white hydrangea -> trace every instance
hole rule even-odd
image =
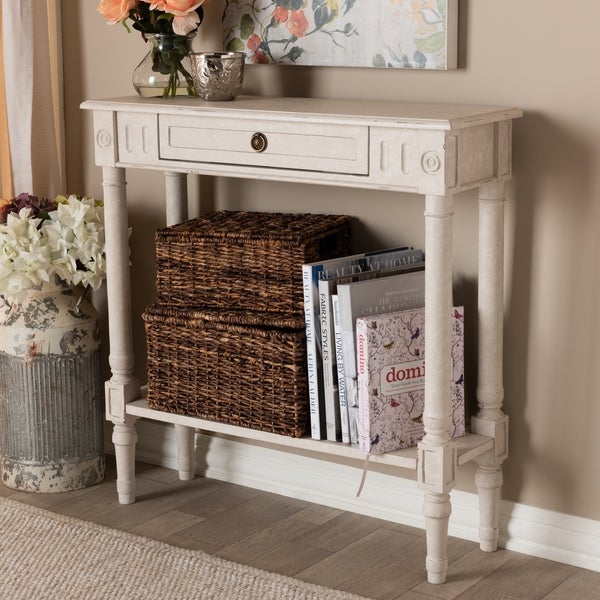
[[[105,277],[106,266],[105,261],[104,213],[102,203],[91,198],[81,198],[73,195],[66,198],[60,196],[57,209],[49,212],[49,219],[33,218],[31,209],[23,207],[18,214],[8,213],[6,224],[0,224],[0,294],[10,301],[19,301],[28,290],[50,280],[55,274],[70,285],[82,285],[98,289]]]

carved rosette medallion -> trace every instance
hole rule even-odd
[[[112,135],[105,129],[100,129],[97,133],[96,138],[96,142],[99,148],[105,149],[110,147],[112,144]]]
[[[428,174],[434,174],[438,172],[441,168],[442,162],[437,152],[432,150],[424,153],[421,158],[421,165],[424,172]]]

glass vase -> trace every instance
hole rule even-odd
[[[190,71],[189,55],[195,32],[184,36],[172,34],[157,34],[145,34],[151,49],[134,71],[132,77],[132,83],[137,93],[143,98],[164,97],[174,97],[179,95],[196,96],[196,91]]]

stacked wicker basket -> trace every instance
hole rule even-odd
[[[209,419],[300,438],[308,431],[309,420],[302,276],[302,264],[350,253],[350,218],[346,216],[219,211],[161,230],[156,233],[157,275],[157,303],[148,307],[143,315],[146,327],[148,354],[148,403],[151,408]]]

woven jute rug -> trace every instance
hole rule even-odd
[[[220,559],[204,552],[177,548],[167,544],[54,513],[0,497],[0,599],[5,600],[108,600],[117,599],[172,600],[204,599],[217,600],[361,600],[356,595],[330,589]]]

